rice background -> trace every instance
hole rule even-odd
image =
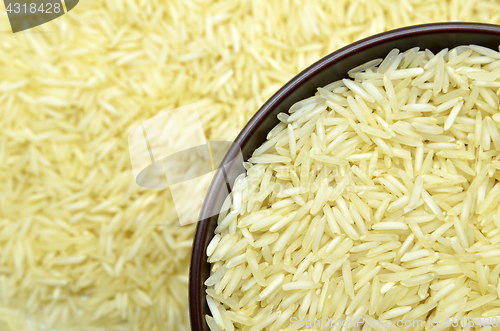
[[[390,0],[326,1],[235,1],[176,1],[82,0],[70,13],[44,25],[16,34],[11,34],[4,6],[0,7],[0,330],[93,330],[187,330],[187,275],[194,225],[180,227],[169,190],[143,189],[134,184],[128,152],[128,134],[135,126],[165,110],[196,102],[208,140],[232,140],[265,100],[294,75],[321,57],[349,43],[376,33],[408,25],[441,21],[500,22],[500,4],[496,1],[455,0],[451,1]]]

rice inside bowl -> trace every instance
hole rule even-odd
[[[413,48],[401,54],[396,48],[383,59],[376,59],[349,71],[350,77],[318,89],[317,95],[294,104],[287,113],[278,114],[279,123],[269,134],[265,143],[255,151],[246,166],[247,176],[238,180],[233,190],[231,211],[220,215],[215,235],[207,249],[208,260],[211,264],[211,276],[207,280],[207,300],[212,316],[205,317],[211,330],[267,330],[335,327],[335,321],[365,319],[358,329],[375,321],[388,320],[395,326],[400,321],[444,321],[448,318],[464,321],[474,320],[473,328],[491,324],[500,314],[499,305],[500,220],[498,175],[500,143],[499,122],[500,53],[481,46],[469,45],[434,53]],[[320,326],[305,324],[320,320]],[[442,324],[440,330],[452,329]]]

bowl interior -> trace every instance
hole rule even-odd
[[[249,158],[255,149],[259,147],[266,139],[267,133],[280,122],[275,116],[280,112],[287,112],[291,105],[300,100],[314,95],[317,88],[346,77],[349,70],[372,59],[385,57],[390,50],[397,47],[401,52],[417,46],[421,49],[428,49],[436,53],[445,48],[451,48],[461,45],[476,44],[497,50],[500,43],[500,26],[487,24],[465,23],[436,23],[403,28],[376,35],[351,44],[327,56],[310,66],[295,77],[269,99],[259,110],[240,133],[233,146],[226,155],[225,160],[232,160],[238,155],[240,148],[245,161]],[[204,282],[209,276],[210,267],[206,257],[206,248],[213,236],[217,221],[217,217],[205,217],[219,212],[215,209],[221,205],[221,201],[224,197],[222,188],[225,184],[222,172],[218,171],[208,192],[197,229],[194,241],[190,272],[189,299],[190,318],[192,330],[208,331],[204,316],[209,313],[205,298],[205,288]]]

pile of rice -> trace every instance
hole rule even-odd
[[[127,138],[132,129],[160,112],[196,102],[208,140],[232,140],[250,117],[269,96],[298,72],[321,57],[349,43],[379,32],[407,25],[439,21],[476,21],[500,23],[500,5],[494,0],[406,1],[330,1],[280,0],[274,1],[216,0],[82,0],[71,12],[44,25],[12,35],[6,12],[0,0],[0,102],[0,331],[49,330],[187,330],[187,272],[194,226],[180,227],[169,191],[139,188],[134,182],[128,153]]]
[[[398,321],[441,321],[436,330],[453,330],[453,326],[444,324],[449,317],[466,321],[455,329],[491,330],[500,323],[500,53],[481,46],[471,45],[442,50],[436,54],[416,47],[403,52],[394,49],[383,59],[376,59],[349,71],[349,77],[320,88],[314,96],[296,103],[285,113],[277,115],[280,122],[267,136],[267,141],[256,150],[246,165],[248,176],[237,179],[230,212],[221,214],[214,236],[207,249],[212,274],[206,281],[207,302],[212,314],[205,317],[212,330],[277,330],[293,326],[292,321],[334,320],[390,320],[395,327]],[[387,329],[360,325],[352,330]]]

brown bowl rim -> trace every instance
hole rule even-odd
[[[234,143],[225,156],[224,160],[233,160],[240,151],[240,146],[246,145],[261,124],[283,100],[297,89],[310,78],[330,65],[347,57],[354,53],[359,52],[382,43],[399,39],[413,37],[424,34],[438,34],[442,32],[473,33],[490,34],[500,36],[500,25],[481,23],[457,22],[444,22],[440,23],[431,23],[404,27],[380,33],[352,43],[325,56],[296,75],[266,101],[249,121],[236,138]],[[214,203],[214,195],[209,193],[219,190],[224,182],[223,174],[218,170],[209,189],[201,212],[194,239],[189,276],[189,316],[192,330],[205,330],[206,323],[202,311],[204,288],[202,274],[203,264],[207,263],[205,254],[210,220],[211,207]]]

